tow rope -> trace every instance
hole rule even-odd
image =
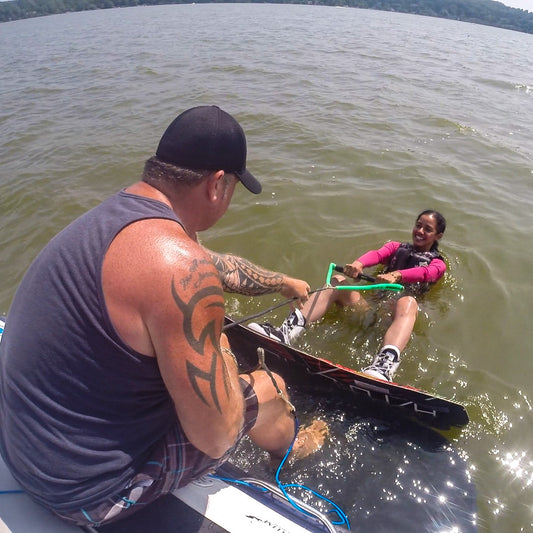
[[[325,286],[313,290],[308,293],[310,295],[326,290],[355,290],[359,291],[376,290],[381,290],[400,291],[404,290],[404,285],[393,283],[374,283],[366,285],[331,285],[331,278],[334,270],[342,273],[342,268],[334,263],[330,263],[327,274]],[[265,315],[278,308],[296,301],[298,298],[294,297],[283,301],[257,313],[232,322],[223,326],[223,331],[246,322],[250,321]],[[374,277],[361,274],[360,278],[367,281],[375,281]]]

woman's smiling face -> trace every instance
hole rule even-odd
[[[433,244],[441,238],[443,233],[437,233],[437,221],[435,216],[430,214],[424,214],[419,217],[412,231],[413,246],[419,251],[428,251],[432,249]]]

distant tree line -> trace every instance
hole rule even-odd
[[[508,7],[500,2],[489,0],[269,0],[273,3],[340,6],[372,9],[415,14],[444,18],[492,26],[528,33],[533,33],[533,13],[520,9]],[[146,5],[179,4],[191,3],[191,1],[178,0],[19,0],[0,2],[0,22],[69,12]],[[223,2],[227,0],[194,0],[198,3],[209,3]],[[248,3],[265,3],[261,0],[248,0]]]

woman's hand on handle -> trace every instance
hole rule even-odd
[[[362,273],[364,267],[362,263],[360,261],[356,260],[353,263],[345,265],[343,270],[346,275],[354,279],[355,279],[359,278]]]
[[[392,271],[394,272],[384,273],[377,276],[376,280],[381,283],[385,283],[396,284],[401,282],[402,278],[401,272],[399,271]]]

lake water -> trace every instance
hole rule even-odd
[[[442,211],[449,223],[440,247],[450,267],[444,280],[420,302],[422,310],[396,380],[465,403],[473,421],[461,432],[449,436],[477,490],[477,523],[480,531],[503,532],[529,531],[533,526],[533,365],[530,311],[533,301],[531,233],[533,226],[533,73],[533,35],[446,20],[368,10],[286,5],[206,4],[130,8],[68,14],[0,24],[0,225],[0,312],[8,312],[12,296],[26,268],[44,244],[68,222],[139,176],[145,159],[152,155],[163,130],[178,112],[195,105],[215,103],[236,116],[247,132],[250,170],[263,181],[264,193],[256,198],[239,188],[229,213],[201,239],[214,250],[237,253],[263,265],[307,280],[314,289],[323,285],[330,261],[344,263],[389,239],[408,240],[415,216],[426,207]],[[344,435],[336,435],[318,460],[331,474],[313,482],[300,467],[297,479],[341,500],[354,526],[361,520],[363,489],[378,469],[382,496],[365,506],[381,509],[395,531],[434,530],[387,508],[389,490],[416,501],[418,491],[399,487],[417,485],[416,476],[398,481],[399,465],[365,471],[345,467],[365,462],[356,443],[364,426],[351,425]],[[356,369],[366,364],[381,342],[382,322],[369,326],[341,311],[333,311],[302,338],[300,347]],[[228,296],[228,313],[238,319],[280,302],[279,295],[252,299]],[[412,438],[389,430],[387,440],[409,448]],[[278,324],[288,311],[281,307],[264,318]],[[429,474],[441,456],[433,451],[425,460]],[[369,442],[378,447],[384,436],[372,435]]]

